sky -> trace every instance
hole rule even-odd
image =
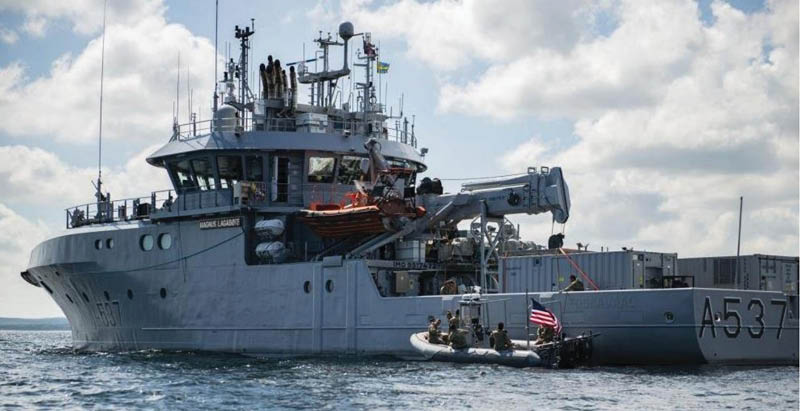
[[[335,33],[340,21],[352,21],[357,32],[370,31],[391,71],[381,79],[389,90],[383,98],[396,114],[402,94],[405,114],[413,117],[420,146],[429,148],[426,176],[450,179],[499,175],[524,171],[530,166],[562,166],[572,197],[571,218],[563,229],[568,247],[580,241],[592,249],[625,247],[677,253],[681,256],[733,255],[736,251],[739,196],[744,196],[742,254],[798,255],[799,154],[798,119],[798,1],[757,1],[520,0],[268,1],[221,0],[220,5],[218,62],[224,59],[228,43],[237,52],[232,26],[255,24],[252,61],[261,63],[270,53],[286,63],[311,54],[318,31]],[[103,0],[0,0],[0,255],[0,316],[42,317],[63,315],[43,290],[28,285],[20,277],[35,244],[64,230],[64,208],[91,201],[98,162],[99,99],[103,17]],[[176,99],[180,101],[179,121],[189,119],[189,93],[200,119],[209,117],[214,81],[214,1],[108,0],[105,44],[102,171],[107,188],[115,199],[144,195],[170,186],[164,171],[148,165],[144,158],[169,140]],[[514,216],[526,238],[544,244],[552,229],[550,215]],[[458,191],[460,181],[445,180],[446,190]],[[181,94],[176,98],[176,81],[180,66]]]

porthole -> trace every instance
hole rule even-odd
[[[305,293],[310,293],[311,289],[311,285],[310,281],[305,281],[303,287]]]
[[[333,292],[334,286],[333,281],[329,279],[328,281],[327,279],[325,286],[326,290],[330,293]]]
[[[65,294],[66,298],[70,301],[69,302],[74,304],[74,302],[71,297],[67,294]]]
[[[167,292],[165,288],[161,288],[160,291],[160,295],[162,299],[167,297]]]
[[[114,242],[112,238],[107,238],[105,244],[106,244],[106,248],[111,249],[113,248],[114,244]]]
[[[149,251],[153,249],[154,244],[154,240],[152,235],[147,234],[140,237],[140,248],[144,251]]]
[[[90,302],[89,298],[88,297],[85,292],[81,292],[81,294],[86,303]]]
[[[103,248],[103,244],[102,240],[98,239],[96,239],[94,244],[95,248],[99,250]]]
[[[674,321],[674,314],[671,312],[665,312],[664,314],[665,322],[668,323],[673,323]]]
[[[133,298],[133,293],[131,289],[129,289],[128,288],[127,293],[128,298],[132,300]]]
[[[171,246],[172,242],[171,235],[168,233],[164,233],[159,235],[158,240],[158,244],[160,249],[165,250],[169,249]]]
[[[104,296],[107,301],[110,301],[110,296],[108,292],[106,291],[104,291]]]

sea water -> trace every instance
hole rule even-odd
[[[71,333],[60,331],[0,331],[0,409],[92,408],[109,409],[283,409],[292,408],[337,409],[571,409],[708,409],[798,409],[798,368],[790,366],[775,367],[739,366],[648,367],[591,367],[568,370],[520,369],[499,366],[403,361],[386,358],[326,358],[270,359],[208,353],[144,351],[120,353],[84,353],[71,350]]]

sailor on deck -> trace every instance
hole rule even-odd
[[[577,279],[575,275],[570,275],[569,280],[570,278],[570,284],[562,291],[584,291],[584,287],[583,283],[579,280]]]

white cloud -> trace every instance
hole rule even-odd
[[[47,294],[23,281],[18,274],[27,267],[28,257],[33,247],[52,233],[62,230],[63,226],[49,227],[41,220],[33,222],[16,213],[9,205],[21,208],[32,205],[45,207],[51,215],[40,217],[58,220],[65,208],[94,201],[90,181],[96,177],[96,169],[73,167],[54,154],[41,149],[24,146],[0,146],[0,192],[4,193],[0,207],[0,288],[0,316],[13,316],[36,317],[61,315],[60,310]],[[110,191],[114,199],[148,196],[154,190],[169,188],[170,182],[164,170],[150,165],[145,161],[146,156],[155,151],[158,146],[150,146],[133,157],[123,165],[103,169],[104,191]]]
[[[55,211],[71,206],[94,201],[92,196],[94,192],[90,182],[96,179],[97,169],[73,167],[54,154],[38,148],[16,145],[18,146],[0,146],[0,192],[4,193],[2,200],[8,204],[50,204]],[[123,165],[103,168],[104,191],[110,191],[113,199],[147,196],[152,191],[171,187],[165,170],[150,165],[144,160],[157,149],[157,145],[147,147]]]
[[[44,17],[37,15],[30,15],[26,20],[21,29],[34,37],[44,37],[45,33],[46,33],[47,21]]]
[[[8,29],[4,27],[0,27],[0,41],[8,45],[16,44],[19,38],[18,34],[14,30]]]
[[[508,151],[501,164],[510,172],[541,163],[542,152],[550,164],[563,166],[574,203],[567,238],[616,248],[626,246],[679,252],[685,256],[735,253],[739,196],[744,195],[743,252],[798,255],[798,181],[798,82],[797,3],[771,2],[765,12],[746,15],[721,2],[712,3],[715,23],[705,27],[689,12],[663,29],[667,34],[681,30],[693,33],[691,37],[661,36],[651,55],[666,50],[683,50],[671,57],[643,56],[637,44],[651,42],[653,23],[640,30],[631,25],[626,13],[641,16],[649,13],[624,10],[618,31],[609,37],[578,45],[570,55],[541,62],[535,75],[521,69],[511,76],[509,67],[520,62],[496,66],[467,87],[445,86],[441,103],[453,110],[478,110],[470,98],[488,106],[499,105],[512,112],[507,116],[564,116],[573,119],[576,144],[566,147],[539,137]],[[602,105],[603,83],[597,76],[616,70],[623,72],[618,86],[609,87],[608,104]],[[537,224],[526,218],[527,232],[543,240],[542,233],[549,233],[549,224]],[[622,7],[655,9],[675,6],[666,2],[638,3]],[[628,30],[629,42],[612,47],[620,30]],[[617,49],[582,59],[582,53],[606,47]],[[543,72],[548,80],[538,80]],[[581,67],[592,62],[594,68]],[[660,17],[664,12],[649,12]],[[504,96],[513,102],[502,103]],[[622,52],[628,46],[633,53]]]
[[[26,16],[26,27],[30,23],[35,35],[40,35],[35,29],[40,28],[42,35],[49,20],[65,20],[71,24],[74,31],[80,34],[86,35],[95,33],[102,29],[104,4],[104,0],[72,0],[68,1],[56,0],[0,0],[0,11],[8,11],[21,13]],[[154,15],[163,15],[164,7],[162,0],[135,0],[131,1],[108,1],[107,24],[114,24],[131,25],[144,18]]]
[[[163,15],[164,7],[156,7],[154,2],[146,2],[144,9],[155,14],[143,14],[141,9],[126,18],[109,19],[106,36],[104,102],[104,137],[148,143],[165,140],[170,135],[177,68],[177,55],[181,52],[181,121],[188,121],[186,106],[186,67],[192,68],[191,81],[195,98],[195,111],[200,111],[200,119],[209,119],[211,101],[201,96],[210,96],[213,89],[213,73],[205,68],[213,66],[213,45],[207,39],[195,36],[182,25],[167,23]],[[48,75],[34,79],[27,78],[23,64],[12,63],[0,69],[0,106],[5,118],[15,120],[0,122],[0,131],[16,137],[41,136],[67,142],[95,142],[98,131],[99,85],[102,39],[98,37],[90,41],[85,49],[76,56],[64,54],[54,62]],[[87,15],[83,19],[98,17],[92,11],[86,9]]]
[[[538,47],[559,52],[569,51],[583,37],[593,34],[589,22],[593,12],[607,7],[581,0],[571,0],[558,2],[525,0],[481,1],[476,0],[419,2],[412,0],[403,0],[380,7],[373,7],[372,1],[356,0],[343,2],[339,15],[335,13],[332,6],[326,3],[318,3],[310,17],[334,23],[333,18],[351,19],[359,31],[374,31],[384,37],[398,37],[406,40],[409,54],[440,70],[448,71],[461,67],[475,59],[498,60],[515,59],[520,53],[533,47]]]
[[[3,285],[0,289],[0,316],[25,317],[46,317],[63,316],[61,310],[44,291],[25,282],[20,276],[20,272],[26,268],[31,249],[39,242],[47,237],[49,230],[42,222],[32,222],[24,218],[0,202],[0,281]]]

